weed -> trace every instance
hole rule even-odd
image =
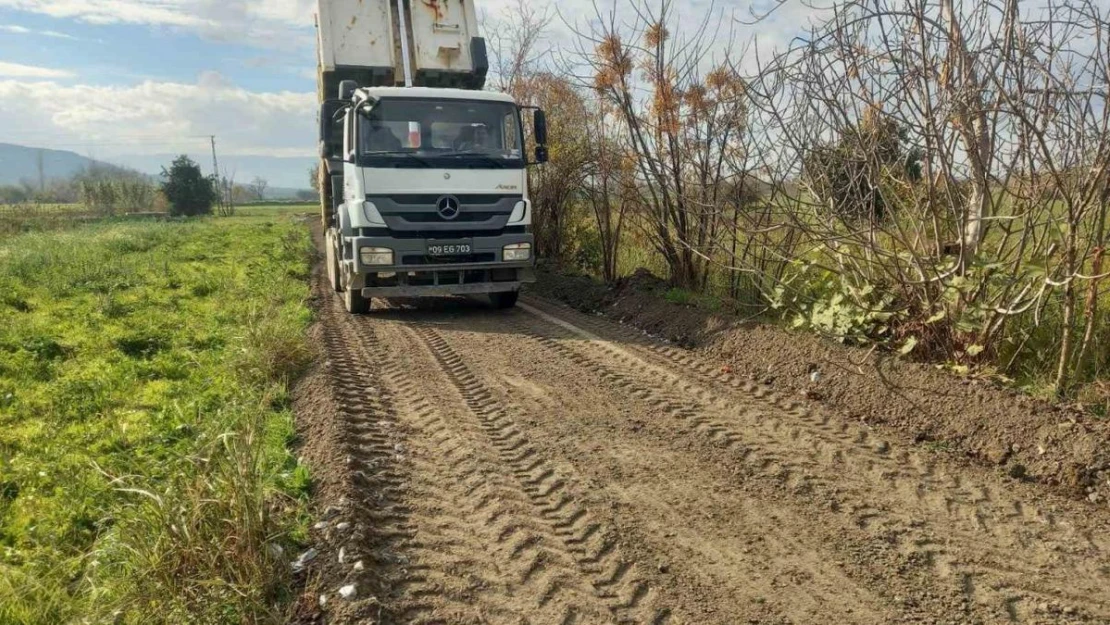
[[[665,299],[672,304],[687,306],[692,305],[695,300],[695,295],[691,292],[687,290],[679,288],[670,288],[665,295]]]
[[[276,561],[273,543],[288,543],[305,534],[300,502],[311,487],[311,476],[287,451],[293,430],[286,386],[310,356],[302,334],[311,317],[304,303],[309,264],[307,231],[296,225],[257,217],[216,220],[92,224],[76,230],[24,234],[0,241],[0,335],[0,623],[120,622],[125,623],[230,623],[279,621],[287,567]]]
[[[685,289],[677,288],[671,288],[663,295],[667,302],[677,305],[695,307],[713,312],[721,310],[724,305],[722,299],[711,295],[703,294],[699,294]]]
[[[934,453],[948,453],[952,451],[952,445],[949,441],[941,440],[931,440],[923,443],[923,447],[927,450]]]

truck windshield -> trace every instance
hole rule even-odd
[[[524,166],[519,113],[515,105],[503,102],[442,99],[387,98],[379,101],[367,115],[361,116],[358,123],[360,165],[367,167],[419,168],[424,167],[451,168],[518,168]]]

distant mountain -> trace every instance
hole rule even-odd
[[[36,186],[40,179],[39,161],[41,157],[43,180],[64,179],[93,168],[108,167],[106,163],[85,157],[73,152],[29,147],[14,144],[0,143],[0,185],[13,185],[25,180]]]
[[[120,166],[153,176],[160,175],[163,167],[167,167],[179,154],[125,155],[94,159],[69,151],[54,150],[0,143],[0,185],[13,185],[25,180],[37,186],[39,179],[39,159],[41,155],[44,180],[64,179],[92,168]],[[268,181],[267,197],[282,199],[293,197],[297,190],[309,189],[309,171],[317,161],[311,157],[286,157],[219,155],[221,171],[233,176],[237,184],[249,184],[256,176]],[[186,154],[200,165],[205,174],[210,174],[212,169],[210,151]]]

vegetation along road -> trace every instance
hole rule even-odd
[[[433,623],[686,623],[699,625],[749,623],[1110,623],[1110,512],[898,441],[881,440],[870,428],[738,379],[718,365],[619,325],[530,296],[514,311],[496,312],[475,301],[377,304],[368,316],[348,316],[317,270],[318,336],[328,355],[298,388],[295,404],[320,487],[322,518],[312,537],[320,554],[313,563],[310,615],[334,622]]]
[[[310,358],[304,332],[312,317],[305,301],[311,254],[307,230],[276,208],[260,208],[220,220],[122,219],[42,229],[0,238],[0,624],[117,623],[252,623],[277,614],[275,604],[290,582],[287,563],[277,564],[281,544],[291,545],[302,532],[297,513],[308,488],[308,474],[286,447],[295,430],[286,384]]]

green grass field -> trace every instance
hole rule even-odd
[[[319,203],[313,202],[311,203],[286,203],[264,204],[254,204],[235,207],[235,216],[265,216],[270,217],[282,215],[290,216],[299,215],[319,215]]]
[[[110,217],[105,217],[79,203],[67,204],[44,204],[27,203],[23,204],[0,204],[0,239],[32,232],[53,231],[84,227],[92,223],[127,222],[168,218],[164,213],[148,212],[137,214],[123,213]],[[263,217],[276,218],[303,215],[318,215],[318,203],[293,203],[250,204],[235,207],[235,217]]]
[[[303,333],[311,318],[305,302],[310,261],[307,229],[283,209],[231,218],[93,224],[75,229],[14,235],[0,241],[0,624],[94,622],[120,611],[105,622],[227,623],[275,621],[287,575],[273,544],[291,548],[302,530],[300,513],[310,479],[287,450],[294,434],[287,384],[309,358]]]

